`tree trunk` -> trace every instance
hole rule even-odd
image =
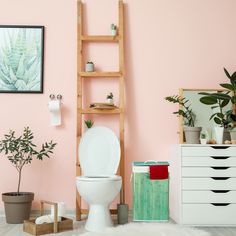
[[[20,169],[19,172],[18,185],[17,191],[17,195],[19,195],[20,190],[21,178],[21,170],[23,169]]]

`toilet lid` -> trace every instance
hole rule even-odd
[[[117,137],[111,129],[104,127],[95,127],[87,130],[82,137],[80,142],[79,149],[79,159],[83,175],[88,176],[98,176],[111,175],[116,174],[119,165],[120,157],[120,145],[119,141]]]

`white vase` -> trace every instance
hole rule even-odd
[[[224,127],[216,127],[214,128],[215,132],[215,136],[216,142],[218,144],[222,144],[223,142]]]
[[[116,29],[112,29],[111,31],[111,35],[114,36],[118,35],[117,34],[117,30]]]
[[[203,145],[207,144],[207,139],[200,139],[200,143]]]
[[[86,63],[85,70],[87,72],[93,72],[94,70],[94,64],[90,63]]]
[[[115,104],[114,103],[113,99],[108,98],[107,101],[107,103],[111,104]]]

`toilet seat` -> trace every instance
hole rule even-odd
[[[109,176],[79,176],[76,178],[80,181],[93,182],[98,182],[113,181],[120,181],[122,179],[121,176],[115,175],[111,175]]]
[[[83,177],[84,176],[114,176],[116,173],[119,165],[120,159],[120,144],[118,139],[114,132],[110,129],[102,126],[97,126],[99,127],[94,127],[87,130],[83,135],[80,141],[79,150],[79,159]]]

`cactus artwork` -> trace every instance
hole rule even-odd
[[[25,92],[38,93],[42,93],[43,65],[43,27],[39,26],[0,26],[0,92],[21,93]]]

